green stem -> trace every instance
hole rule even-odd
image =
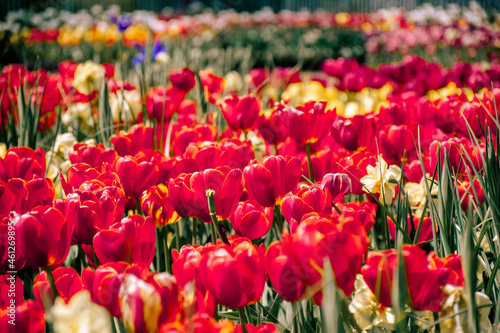
[[[276,217],[276,223],[278,227],[280,233],[282,232],[283,228],[282,214],[281,213],[280,206],[278,205],[277,204],[274,208],[274,213]]]
[[[155,248],[156,258],[156,271],[159,272],[160,272],[160,246],[161,240],[160,233],[160,229],[157,228],[156,231],[156,244]]]
[[[198,220],[197,218],[193,218],[193,228],[192,233],[193,231],[192,238],[192,243],[193,245],[197,243],[197,224]]]
[[[83,248],[81,244],[78,244],[78,256],[81,263],[81,265],[82,269],[87,267],[88,266],[85,259],[85,254]]]
[[[137,214],[144,216],[143,211],[142,211],[140,202],[139,198],[135,198],[136,204],[136,210]]]
[[[214,223],[211,223],[210,226],[212,238],[212,241],[215,245],[217,237],[215,229]]]
[[[92,244],[92,251],[94,260],[95,268],[96,270],[100,264],[100,261],[96,254],[94,246]]]
[[[310,143],[306,143],[306,149],[308,165],[309,173],[309,177],[311,181],[311,182],[315,183],[313,175],[311,159],[310,155]]]
[[[169,273],[171,273],[171,261],[169,248],[168,243],[168,233],[167,226],[164,226],[164,227],[160,229],[162,234],[163,241],[163,245],[165,261],[166,271]]]
[[[50,266],[46,267],[44,269],[45,273],[46,271],[48,282],[49,280],[50,288],[51,289],[54,299],[54,300],[59,296],[58,293],[54,278],[53,274],[51,270]]]
[[[242,327],[242,331],[243,333],[247,333],[247,329],[246,326],[247,322],[245,312],[244,307],[242,307],[238,309],[239,313],[240,323]]]
[[[177,251],[180,251],[180,224],[179,226],[180,221],[179,220],[176,224],[175,222],[176,234],[176,247]]]
[[[218,236],[224,243],[229,244],[229,243],[226,237],[223,237],[222,231],[216,214],[215,205],[215,198],[214,200],[215,191],[211,189],[206,190],[206,195],[208,199],[208,204],[211,218],[216,231],[217,231],[218,235]]]

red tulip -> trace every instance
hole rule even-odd
[[[70,267],[60,267],[53,271],[54,280],[59,297],[61,297],[66,304],[68,304],[73,295],[74,295],[83,289],[82,281],[76,270]],[[50,287],[46,272],[43,271],[34,278],[33,290],[35,297],[38,303],[43,306],[44,304],[44,300],[48,298],[53,305],[54,299]]]
[[[351,118],[346,118],[339,116],[336,117],[332,128],[331,133],[336,142],[343,146],[346,150],[353,151],[364,148],[373,144],[373,138],[376,132],[376,117],[372,114],[368,114],[364,115],[356,115]]]
[[[84,288],[91,294],[92,301],[105,307],[109,311],[111,315],[117,317],[121,315],[121,310],[118,298],[119,290],[125,276],[126,271],[131,266],[124,262],[113,262],[105,264],[99,266],[95,271],[91,267],[85,268],[82,272],[82,280]]]
[[[235,94],[225,97],[224,101],[220,105],[222,113],[230,128],[236,131],[242,130],[246,130],[252,127],[258,117],[261,107],[261,102],[252,94],[246,94],[240,98]]]
[[[254,200],[248,200],[244,202],[239,202],[238,207],[232,217],[230,218],[231,224],[237,235],[248,238],[251,240],[255,240],[260,238],[267,234],[272,226],[273,216],[273,211],[272,207],[264,207]]]
[[[20,248],[26,261],[32,269],[38,269],[60,264],[66,259],[71,241],[71,236],[74,226],[66,220],[60,211],[52,207],[46,206],[38,206],[28,213],[21,216],[17,224],[17,233],[16,237],[21,241]]]
[[[264,207],[273,207],[281,202],[285,194],[293,190],[296,186],[302,175],[302,167],[299,158],[288,156],[268,156],[260,163],[254,160],[251,165],[247,166],[244,170],[245,183],[246,188],[255,200]]]
[[[20,306],[23,302],[23,281],[18,277],[8,274],[0,275],[0,311],[4,309],[13,309],[17,306]]]
[[[391,296],[393,273],[398,264],[398,253],[393,249],[382,251],[383,252],[374,251],[370,251],[366,259],[366,264],[362,267],[361,272],[364,280],[370,289],[375,295],[379,303],[387,307],[391,307]]]
[[[195,73],[189,68],[185,67],[180,69],[172,69],[169,74],[169,80],[173,86],[182,91],[187,92],[191,90],[195,85]]]
[[[255,326],[251,324],[247,324],[245,325],[247,333],[278,333],[278,330],[275,324],[271,323],[266,323],[268,324],[263,324],[256,326]],[[235,330],[235,333],[241,333],[243,332],[242,327],[242,325],[238,325]]]
[[[420,232],[415,243],[422,247],[426,245],[428,241],[433,240],[432,221],[430,217],[424,216],[424,219],[422,220],[416,216],[412,217],[408,216],[408,228],[408,235],[412,241],[416,235],[418,229],[420,224]],[[396,230],[396,226],[389,217],[387,220],[389,233],[394,241],[395,240]]]
[[[100,167],[103,163],[112,164],[116,157],[116,152],[112,149],[107,149],[101,144],[96,145],[92,145],[84,143],[76,143],[68,154],[69,159],[72,164],[81,163],[85,163],[95,168]]]
[[[215,169],[209,169],[191,174],[184,174],[174,179],[170,180],[169,185],[170,200],[178,214],[183,217],[196,217],[204,222],[208,223],[212,221],[210,215],[206,191],[210,189],[215,191],[215,208],[217,216],[221,219],[226,219],[232,216],[237,207],[240,198],[243,191],[243,176],[241,170],[237,169],[232,170],[228,167],[218,167]]]
[[[175,87],[167,87],[157,86],[149,89],[146,98],[146,108],[150,118],[154,118],[159,123],[163,122],[168,123],[175,112],[177,112],[181,103],[184,99],[186,92],[182,91]]]
[[[95,252],[101,263],[106,263],[116,261],[124,261],[130,263],[144,263],[150,265],[154,257],[155,241],[155,226],[153,220],[149,217],[145,218],[139,215],[133,215],[127,217],[105,229],[98,232],[93,239],[93,243]]]
[[[45,173],[46,164],[45,157],[45,153],[42,148],[38,148],[34,151],[27,147],[14,147],[9,149],[3,159],[0,156],[0,180],[7,181],[12,178],[20,178],[26,181],[30,181],[34,178],[43,178]]]
[[[464,286],[464,279],[460,255],[452,254],[444,258],[438,258],[433,251],[429,255],[417,245],[411,246],[407,245],[403,247],[403,255],[405,259],[406,273],[410,295],[415,309],[419,311],[424,311],[428,310],[434,312],[441,311],[442,307],[442,302],[445,296],[442,289],[445,285],[449,284],[462,287]]]
[[[344,217],[351,217],[359,221],[364,225],[366,233],[368,233],[374,225],[376,216],[377,208],[377,204],[365,201],[360,203],[356,201],[357,202],[344,203],[340,209]]]
[[[199,269],[201,282],[205,287],[214,297],[216,302],[230,308],[240,308],[246,305],[255,303],[261,298],[266,278],[263,262],[265,249],[263,245],[259,247],[254,246],[248,239],[240,238],[233,241],[231,245],[223,244],[218,244],[203,256]]]
[[[360,271],[368,245],[368,239],[363,226],[360,222],[350,218],[334,218],[320,217],[316,214],[305,216],[294,233],[290,235],[284,232],[282,242],[275,242],[268,250],[266,256],[267,269],[273,286],[284,299],[294,301],[304,296],[304,288],[309,287],[310,294],[314,294],[314,300],[317,304],[321,304],[322,293],[321,292],[322,271],[325,257],[332,261],[333,271],[338,286],[347,296],[351,294],[354,287],[355,276]]]
[[[95,234],[100,230],[104,229],[121,220],[123,216],[126,198],[122,189],[114,186],[106,186],[102,183],[98,181],[87,181],[81,185],[80,189],[66,196],[65,211],[66,218],[75,226],[72,239],[81,244],[91,245]]]
[[[286,106],[283,102],[275,104],[274,110],[269,113],[264,113],[258,118],[257,125],[259,132],[268,144],[277,144],[283,142],[288,136],[288,128],[281,116],[280,113]]]
[[[465,173],[465,166],[464,161],[466,161],[466,157],[463,154],[463,149],[461,145],[461,141],[457,138],[451,138],[446,141],[442,142],[435,140],[431,143],[429,148],[430,162],[431,171],[432,173],[439,162],[439,168],[442,168],[444,164],[444,156],[445,150],[448,156],[450,165],[450,172],[455,173]]]
[[[201,283],[199,269],[201,260],[206,253],[212,251],[215,245],[209,243],[205,246],[195,245],[189,245],[183,246],[179,252],[175,249],[172,250],[172,258],[173,262],[172,267],[172,272],[180,286],[185,286],[189,283],[195,281],[196,290],[200,290],[202,294],[206,294],[206,287]]]
[[[6,215],[13,211],[20,213],[23,213],[23,207],[28,195],[25,181],[19,178],[10,179],[7,183],[0,180],[0,216]]]
[[[305,293],[307,285],[305,273],[301,269],[299,265],[296,261],[293,252],[282,242],[276,241],[268,248],[265,256],[266,270],[273,286],[280,296],[285,300],[289,302],[295,302],[302,298]]]
[[[334,174],[330,173],[324,176],[321,182],[321,186],[322,190],[327,189],[331,195],[332,202],[336,200],[336,199],[352,192],[352,185],[348,175],[343,173],[338,173]]]
[[[289,130],[289,134],[291,138],[302,144],[314,143],[328,135],[335,117],[335,111],[326,111],[326,102],[318,102],[312,101],[307,103],[303,106],[298,106],[297,108],[291,107],[286,108],[281,111],[281,116],[284,122],[287,126]]]
[[[144,126],[143,124],[138,124],[133,126],[132,126],[128,132],[121,131],[117,134],[111,136],[110,141],[113,145],[118,155],[121,156],[131,155],[132,156],[136,154],[140,151],[144,149],[153,149],[153,128]]]
[[[471,181],[465,180],[457,183],[458,194],[461,201],[461,207],[463,211],[467,211],[469,206],[470,199],[478,206],[482,206],[484,202],[485,198],[484,192],[478,180],[474,178],[474,180],[471,185]],[[477,196],[477,200],[476,198],[475,194]]]
[[[152,218],[155,224],[156,228],[160,228],[178,221],[180,217],[176,211],[175,211],[170,199],[167,186],[160,184],[157,186],[153,186],[144,191],[140,199],[142,211],[148,216]]]
[[[127,197],[132,198],[139,198],[144,190],[154,185],[157,185],[159,178],[159,169],[153,162],[138,162],[135,158],[131,156],[125,157],[118,157],[113,164],[113,168],[120,179],[120,182],[124,189]]]
[[[0,309],[0,325],[5,333],[41,333],[45,332],[45,318],[43,308],[38,303],[28,300],[21,305],[15,307],[15,309]]]
[[[159,320],[160,325],[167,322],[174,322],[182,309],[181,298],[179,294],[180,289],[176,281],[175,277],[167,273],[157,273],[149,275],[145,281],[155,288],[161,297],[161,303],[162,309]]]
[[[363,190],[363,186],[359,180],[366,174],[366,167],[369,165],[375,166],[377,161],[374,155],[366,152],[357,152],[349,156],[342,158],[339,162],[340,166],[340,170],[344,173],[348,175],[351,181],[352,193],[357,195],[361,195],[365,193]]]
[[[224,86],[224,78],[216,76],[212,73],[207,71],[200,71],[199,74],[203,89],[204,94],[208,97],[208,101],[213,104],[215,104],[217,100],[223,92]]]
[[[26,261],[25,260],[21,250],[21,239],[17,235],[19,231],[18,229],[19,215],[14,212],[8,215],[4,215],[0,220],[0,272],[19,271],[24,267]]]
[[[173,135],[173,150],[175,156],[182,156],[190,144],[199,142],[208,141],[216,141],[218,133],[218,128],[214,126],[207,124],[197,124],[191,128],[183,127]]]
[[[296,194],[287,194],[283,199],[281,205],[282,212],[285,219],[294,229],[297,223],[300,223],[304,215],[311,213],[320,213],[331,214],[332,210],[332,196],[328,190],[323,190],[320,185],[312,185],[314,186],[301,188]]]
[[[34,207],[41,205],[51,205],[55,197],[55,188],[54,184],[52,180],[48,178],[37,178],[31,180],[26,183],[27,196],[23,203],[21,213],[27,212],[31,211]]]

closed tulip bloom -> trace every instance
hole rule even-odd
[[[14,311],[15,319],[14,318],[15,326],[9,323],[12,319],[10,315],[11,313],[9,309],[0,309],[0,327],[2,327],[2,331],[6,333],[41,333],[45,332],[45,321],[44,310],[38,303],[31,300],[27,300],[22,305],[16,306]]]
[[[195,282],[196,289],[205,294],[206,290],[200,279],[199,269],[201,260],[206,253],[213,250],[214,244],[210,243],[204,246],[196,245],[186,245],[181,248],[180,252],[175,249],[172,250],[172,258],[173,262],[172,267],[172,272],[180,286],[185,286],[191,282]]]
[[[246,130],[252,127],[258,116],[261,108],[261,102],[252,94],[247,94],[239,98],[235,93],[225,98],[223,102],[220,105],[222,113],[230,128],[236,131],[242,130]]]
[[[106,149],[103,144],[94,145],[83,143],[76,143],[73,147],[68,154],[69,159],[72,164],[81,163],[85,163],[95,168],[100,167],[103,163],[112,164],[116,157],[116,151],[112,149]]]
[[[286,221],[288,221],[291,226],[301,222],[303,216],[309,213],[320,213],[331,214],[332,210],[332,196],[328,190],[323,190],[320,185],[316,185],[309,187],[305,187],[301,189],[295,194],[290,193],[285,196],[281,204],[282,213]]]
[[[371,113],[366,115],[356,115],[351,118],[345,118],[338,115],[334,122],[331,131],[331,133],[336,142],[343,146],[346,149],[350,151],[354,151],[361,148],[365,148],[373,143],[373,137],[376,133],[376,119]]]
[[[127,217],[105,229],[98,232],[93,239],[93,243],[95,252],[101,263],[106,263],[116,261],[124,261],[128,263],[143,263],[150,265],[154,257],[155,241],[155,226],[153,220],[149,217],[145,218],[139,215],[133,215]]]
[[[362,267],[361,272],[364,280],[377,299],[379,303],[387,307],[391,307],[391,296],[393,273],[398,264],[398,253],[393,249],[383,251],[370,251],[366,260],[366,264]]]
[[[321,182],[322,189],[327,189],[331,195],[333,201],[340,197],[342,197],[346,194],[351,193],[352,189],[352,184],[350,179],[348,175],[343,173],[329,173],[324,176]]]
[[[26,262],[22,253],[23,252],[19,250],[21,245],[21,239],[15,236],[18,234],[18,229],[19,215],[13,212],[0,218],[0,272],[19,271],[23,268]],[[13,247],[17,250],[15,252],[7,251]]]
[[[290,137],[298,142],[302,144],[315,143],[329,134],[335,115],[335,111],[326,111],[326,101],[319,102],[311,101],[302,106],[294,107],[288,107],[281,111],[281,115],[284,122],[288,128]]]
[[[140,151],[144,149],[153,149],[153,127],[147,127],[143,124],[138,124],[133,126],[132,126],[128,132],[122,130],[117,134],[115,134],[110,137],[110,141],[113,145],[118,155],[121,156],[131,155],[132,156],[136,154]]]
[[[208,169],[201,172],[197,172],[190,174],[184,174],[169,181],[169,189],[170,199],[174,208],[181,217],[196,217],[204,222],[209,223],[212,221],[210,215],[206,191],[210,189],[215,191],[215,208],[217,216],[221,219],[226,219],[233,215],[243,191],[243,176],[241,170],[227,167],[218,167],[215,169]]]
[[[350,218],[340,218],[321,217],[316,214],[311,214],[304,218],[293,234],[283,233],[283,241],[273,244],[266,254],[267,267],[270,271],[269,276],[274,287],[283,292],[284,296],[292,300],[297,300],[304,295],[308,297],[313,296],[316,304],[321,304],[322,300],[321,286],[322,276],[322,269],[326,257],[333,263],[333,271],[338,286],[347,296],[352,293],[355,279],[361,268],[364,256],[368,247],[368,239],[363,226],[360,222]],[[293,293],[289,294],[288,288],[292,288]],[[305,294],[301,291],[305,289]]]
[[[130,198],[139,198],[144,190],[154,185],[157,185],[160,176],[158,167],[152,162],[144,162],[138,163],[136,159],[130,155],[126,157],[118,157],[113,164],[113,168],[120,179],[121,184],[125,191],[126,196]]]
[[[47,206],[38,206],[28,213],[21,216],[17,224],[17,237],[21,240],[21,244],[20,248],[26,261],[32,269],[38,269],[60,264],[66,259],[71,241],[71,235],[73,231],[74,225],[67,221],[61,212],[55,208]]]
[[[195,85],[195,73],[189,68],[185,67],[180,69],[172,69],[169,74],[169,80],[172,84],[175,87],[182,91],[189,92]]]
[[[120,221],[123,216],[126,198],[122,189],[114,186],[106,187],[103,183],[96,181],[89,181],[81,185],[81,190],[77,190],[66,197],[65,214],[67,219],[72,222],[75,226],[72,239],[81,244],[91,245],[94,237],[97,232],[110,226],[115,223]]]
[[[178,110],[180,104],[184,99],[186,92],[182,91],[175,87],[167,87],[157,86],[149,89],[146,98],[146,108],[148,112],[150,118],[156,119],[159,123],[163,121],[164,123],[169,122],[174,113]]]
[[[464,286],[464,278],[461,257],[455,254],[452,254],[444,258],[437,257],[436,253],[432,252],[428,254],[417,245],[405,245],[403,248],[403,256],[405,260],[406,273],[408,282],[408,286],[414,309],[421,311],[426,310],[436,312],[442,310],[442,305],[445,295],[443,287],[447,285],[452,285],[462,287]]]
[[[83,289],[82,281],[76,270],[71,267],[61,267],[53,270],[54,282],[55,282],[59,297],[67,304],[74,295]],[[38,303],[43,306],[45,299],[49,298],[52,305],[54,303],[54,299],[50,287],[46,272],[43,271],[35,277],[33,287],[33,292]]]
[[[130,267],[130,265],[124,262],[113,262],[101,265],[95,270],[89,267],[88,267],[83,270],[81,275],[84,288],[90,292],[92,301],[106,308],[112,316],[119,317],[121,314],[121,309],[118,296],[119,294],[120,287],[125,277],[125,273]]]
[[[121,317],[128,332],[137,332],[154,333],[158,331],[159,318],[162,310],[162,306],[160,294],[155,287],[132,274],[127,274],[121,286],[119,294],[119,298],[122,311]]]
[[[254,160],[251,165],[247,166],[244,170],[245,184],[246,188],[255,200],[264,207],[273,207],[281,202],[285,194],[292,191],[296,186],[302,174],[302,166],[300,160],[295,157],[277,155],[279,156],[271,156],[267,157],[260,163]]]
[[[407,229],[407,233],[410,239],[416,241],[415,245],[416,244],[422,247],[426,245],[429,241],[433,239],[432,220],[430,217],[425,216],[422,220],[416,216],[412,216],[408,215],[407,222],[408,224]],[[392,220],[388,216],[387,220],[389,233],[394,241],[395,240],[396,230],[396,226]],[[420,228],[418,239],[415,239],[416,234],[419,228]]]
[[[175,156],[182,156],[190,144],[199,142],[208,141],[216,141],[218,133],[218,128],[209,124],[197,124],[189,128],[184,125],[180,130],[173,133],[173,150]]]
[[[246,237],[251,240],[255,240],[260,238],[267,234],[272,225],[273,217],[273,211],[272,207],[264,207],[254,200],[248,200],[244,202],[239,202],[238,206],[233,216],[230,218],[231,224],[238,236]]]
[[[210,251],[204,254],[202,261],[200,263],[200,277],[204,285],[214,297],[216,302],[230,308],[240,308],[246,305],[255,303],[261,298],[266,278],[264,263],[264,247],[255,247],[248,239],[240,238],[233,241],[231,245],[223,244],[218,244]]]
[[[306,291],[307,286],[305,273],[300,268],[299,264],[297,263],[293,254],[283,242],[276,241],[268,248],[265,257],[266,270],[273,286],[280,296],[285,300],[289,302],[295,302],[302,298]]]
[[[26,183],[27,196],[23,203],[21,213],[28,212],[32,209],[37,206],[44,205],[51,205],[55,197],[55,188],[54,184],[52,180],[48,178],[36,178]]]
[[[13,147],[8,150],[4,158],[0,158],[0,180],[7,181],[12,178],[20,178],[26,181],[28,181],[34,178],[44,177],[46,165],[45,154],[44,150],[42,148],[38,148],[34,151],[27,147]]]
[[[364,226],[367,233],[371,230],[375,222],[377,208],[377,204],[365,201],[366,202],[359,202],[355,201],[357,202],[343,203],[341,209],[342,215],[345,217],[352,217],[357,220],[361,222]]]
[[[259,117],[257,123],[257,127],[260,133],[264,139],[268,144],[277,144],[285,141],[288,136],[288,128],[281,116],[280,112],[287,106],[283,103],[276,104],[274,110],[263,112]]]

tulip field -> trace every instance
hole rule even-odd
[[[0,80],[0,332],[191,333],[467,332],[488,333],[500,330],[500,14],[488,14],[474,2],[468,7],[420,7],[412,11],[389,10],[373,13],[277,12],[201,14],[172,17],[149,12],[122,13],[116,7],[80,12],[11,13],[0,25],[0,38],[5,45]]]

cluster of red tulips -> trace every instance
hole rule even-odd
[[[224,79],[209,72],[194,73],[189,67],[171,71],[168,85],[149,88],[136,124],[111,136],[110,143],[72,143],[67,156],[70,165],[53,179],[46,177],[50,161],[42,148],[12,147],[0,157],[0,271],[6,274],[0,277],[0,324],[8,332],[43,332],[49,327],[74,327],[78,320],[59,314],[84,292],[94,304],[116,319],[113,325],[134,332],[271,332],[287,328],[276,318],[259,314],[269,290],[289,303],[310,300],[317,305],[324,304],[325,277],[330,266],[341,297],[353,300],[349,310],[355,307],[359,280],[364,281],[379,313],[393,306],[396,271],[402,266],[409,294],[408,306],[414,311],[444,312],[450,287],[465,288],[461,255],[450,253],[440,258],[435,236],[443,231],[436,227],[435,217],[426,210],[429,177],[442,170],[445,160],[458,183],[456,189],[461,200],[459,210],[471,214],[486,201],[481,183],[466,176],[483,167],[488,139],[498,134],[493,128],[500,91],[482,89],[500,83],[500,66],[494,63],[489,70],[459,62],[448,70],[418,58],[408,58],[402,63],[373,69],[345,59],[329,60],[324,65],[324,73],[313,79],[325,86],[356,92],[389,84],[393,88],[384,106],[372,112],[345,117],[328,108],[327,101],[309,101],[300,105],[265,98],[266,88],[273,85],[287,86],[301,81],[301,73],[291,70],[252,70],[247,94],[225,94]],[[77,63],[61,63],[59,74],[25,71],[23,67],[9,66],[2,71],[2,123],[16,112],[18,88],[25,84],[35,96],[39,91],[40,131],[50,128],[59,112],[77,103],[87,103],[96,119],[100,87],[92,82],[97,76],[87,74],[87,91],[76,86]],[[111,66],[102,66],[101,80],[109,80],[109,93],[139,89],[127,82],[116,81]],[[411,206],[402,226],[393,218],[403,196]],[[190,100],[199,78],[203,102]],[[468,87],[479,94],[470,96],[456,87]],[[455,84],[453,93],[440,95],[451,82]],[[11,274],[15,277],[15,297],[9,294],[12,289]],[[398,252],[395,245],[402,236],[405,240]],[[381,229],[387,246],[380,246]],[[15,326],[10,325],[13,303]],[[227,126],[223,131],[222,116]]]

